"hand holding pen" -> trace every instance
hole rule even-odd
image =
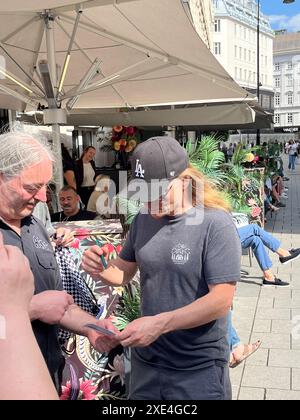
[[[82,269],[91,275],[94,280],[101,280],[101,274],[107,267],[107,263],[106,259],[108,259],[109,252],[105,245],[103,248],[100,241],[97,241],[97,245],[92,246],[92,247],[85,251],[82,257],[82,261],[81,265]]]
[[[100,255],[100,259],[104,269],[105,269],[109,266],[108,265],[103,253],[101,254]],[[101,242],[97,239],[96,238],[96,243],[102,250],[102,246],[103,246]]]

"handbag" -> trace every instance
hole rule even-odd
[[[96,298],[92,291],[82,277],[70,251],[64,247],[56,247],[55,251],[55,255],[60,271],[63,288],[66,292],[72,296],[76,305],[86,312],[95,317],[99,313],[99,309]],[[61,329],[59,331],[59,343],[63,346],[72,334],[68,331]]]

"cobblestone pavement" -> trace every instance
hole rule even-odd
[[[234,306],[234,323],[242,342],[247,343],[262,340],[261,348],[244,363],[231,371],[231,377],[233,388],[233,398],[241,400],[300,400],[300,259],[288,265],[281,265],[276,255],[271,252],[270,257],[274,263],[273,270],[278,277],[291,283],[291,287],[282,289],[271,287],[262,287],[262,274],[254,257],[252,268],[248,256],[243,256],[243,268],[249,271],[249,275],[244,277],[237,290]],[[282,242],[282,247],[288,249],[300,247],[300,164],[292,175],[287,169],[286,176],[291,179],[284,184],[289,188],[286,208],[282,209],[267,222],[266,229]]]

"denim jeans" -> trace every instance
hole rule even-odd
[[[266,251],[265,247],[266,247],[275,253],[280,247],[280,242],[274,237],[255,224],[251,224],[244,227],[238,228],[238,232],[241,242],[242,248],[246,249],[247,248],[251,247],[261,269],[265,271],[272,267],[272,263]]]
[[[295,170],[295,168],[296,156],[294,155],[289,155],[289,164],[288,168],[291,170]]]
[[[241,341],[237,333],[237,332],[233,326],[232,321],[232,311],[229,311],[228,316],[227,323],[228,321],[228,340],[230,348],[230,352],[231,351],[238,347],[241,343]]]

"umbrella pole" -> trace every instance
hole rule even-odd
[[[60,129],[60,125],[58,124],[52,124],[53,144],[53,151],[55,159],[55,164],[54,177],[56,188],[57,194],[63,186],[64,185],[63,178],[63,174],[62,155],[61,150]]]

